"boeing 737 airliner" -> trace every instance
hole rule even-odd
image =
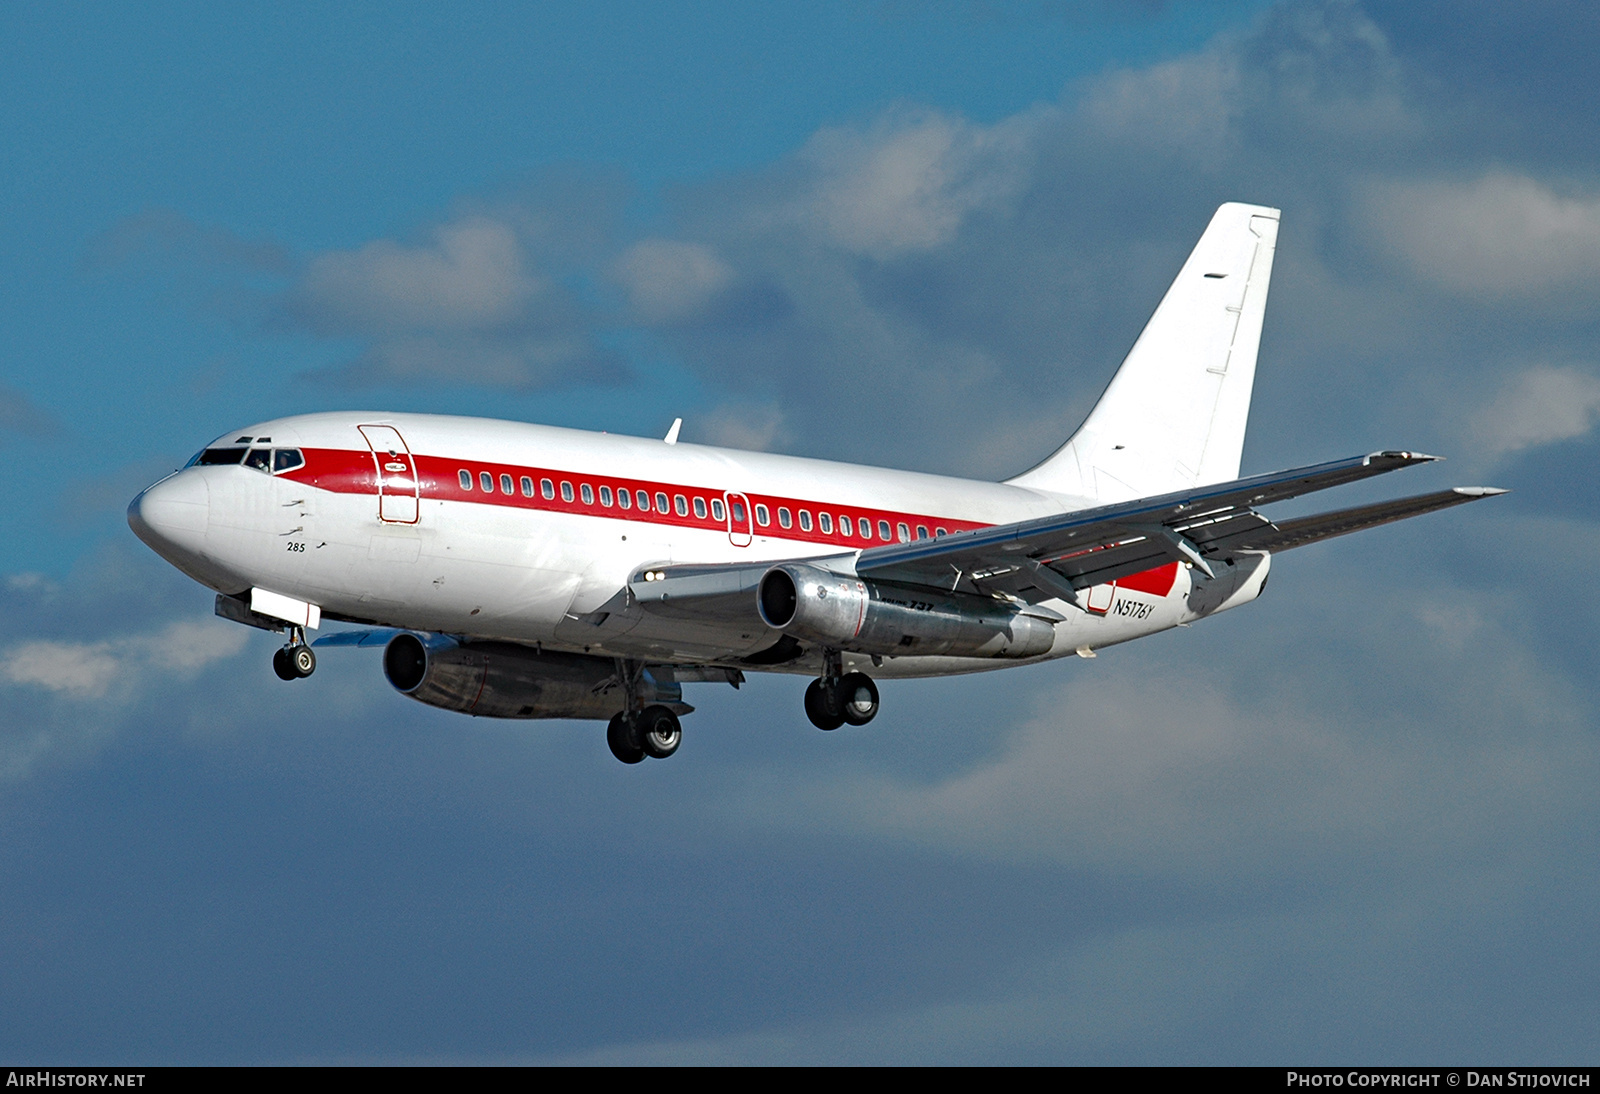
[[[216,594],[219,616],[287,635],[273,666],[285,681],[312,675],[317,660],[305,636],[326,618],[365,626],[318,639],[317,647],[382,644],[385,676],[401,693],[442,708],[490,717],[609,719],[608,744],[622,762],[672,755],[680,743],[683,682],[739,683],[750,670],[811,675],[804,710],[819,729],[869,723],[880,706],[875,679],[965,673],[1095,651],[1243,605],[1260,595],[1276,552],[1501,492],[1465,487],[1274,523],[1258,507],[1433,459],[1393,450],[1242,479],[1238,474],[1280,214],[1273,208],[1227,203],[1216,214],[1091,415],[1061,449],[1030,471],[999,484],[677,443],[677,423],[663,442],[509,422],[407,414],[329,413],[283,418],[228,432],[132,501],[128,520],[143,542]]]

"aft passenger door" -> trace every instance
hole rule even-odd
[[[416,524],[419,518],[419,483],[413,456],[400,433],[394,427],[382,425],[359,425],[359,429],[372,452],[375,464],[380,520],[387,523]]]
[[[738,547],[749,547],[752,541],[752,518],[749,502],[745,495],[736,493],[726,493],[725,498],[728,515],[728,530],[731,543]]]

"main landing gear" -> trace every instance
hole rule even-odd
[[[879,711],[879,692],[871,678],[860,672],[842,673],[842,660],[838,651],[824,651],[824,675],[812,681],[807,687],[804,698],[805,711],[811,722],[821,730],[831,731],[845,724],[861,726],[870,722]]]
[[[640,707],[640,681],[644,668],[643,662],[618,659],[617,672],[624,691],[624,709],[610,720],[607,731],[607,743],[614,756],[624,764],[637,764],[647,757],[665,759],[676,752],[681,742],[681,725],[677,714],[667,706],[656,704]]]
[[[675,752],[681,742],[681,724],[676,714],[666,706],[652,705],[637,713],[622,712],[612,717],[607,730],[607,743],[616,759],[626,764],[637,764],[647,757],[665,759]]]
[[[289,643],[275,652],[273,659],[273,667],[276,674],[280,679],[288,681],[311,676],[316,669],[316,658],[314,652],[306,642],[303,629],[299,627],[289,627]]]

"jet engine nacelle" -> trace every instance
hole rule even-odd
[[[547,718],[607,719],[623,710],[626,696],[612,659],[539,650],[511,643],[477,642],[462,644],[440,636],[400,633],[387,644],[383,661],[386,678],[398,691],[428,705],[479,716],[528,719]],[[637,686],[643,704],[662,704],[681,714],[693,709],[683,705],[681,684],[655,680],[646,669]]]
[[[758,609],[767,625],[795,637],[852,652],[901,656],[949,656],[1023,658],[1048,654],[1054,643],[1054,624],[1048,619],[1023,612],[997,599],[875,582],[837,574],[805,564],[781,564],[765,573],[758,588]]]

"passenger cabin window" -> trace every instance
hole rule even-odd
[[[705,519],[707,515],[707,508],[705,500],[700,497],[694,497],[693,502],[694,511],[696,518]]]
[[[669,502],[666,494],[658,491],[655,496],[656,506],[656,510],[664,515],[669,513]]]
[[[639,490],[635,492],[639,510],[642,512],[649,512],[651,508],[649,492],[644,490]],[[663,504],[663,512],[666,508]]]
[[[910,531],[906,523],[901,522],[897,524],[898,540],[903,543],[910,542],[911,538]]]
[[[551,479],[545,478],[540,481],[541,494],[543,498],[547,500],[552,500],[555,495],[554,485]]]
[[[594,501],[594,496],[593,489],[590,484],[585,483],[580,486],[580,495],[582,500],[585,505],[592,505]]]
[[[534,486],[531,477],[527,476],[521,476],[520,481],[521,492],[524,497],[531,498],[534,496]]]
[[[721,522],[725,520],[725,511],[723,503],[720,499],[712,499],[711,503],[712,515],[715,520]],[[743,521],[743,515],[742,506],[739,506],[739,519]]]
[[[792,522],[792,518],[789,510],[785,507],[779,507],[777,512],[779,526],[785,529],[791,528]]]
[[[684,495],[679,494],[674,496],[674,508],[676,513],[680,516],[687,516],[689,511],[687,501]]]
[[[622,489],[617,491],[617,501],[621,509],[628,510],[631,506],[631,492],[627,489]]]
[[[919,524],[916,528],[916,538],[923,540],[928,539],[929,535],[927,527]]]
[[[839,518],[839,525],[840,533],[847,538],[853,535],[853,522],[851,517],[847,515],[841,515]]]
[[[613,497],[611,487],[602,485],[599,489],[599,496],[601,505],[608,508],[613,505]]]
[[[512,476],[503,472],[499,477],[501,492],[506,495],[510,495],[514,492]]]
[[[471,473],[467,470],[463,469],[458,472],[460,485],[463,491],[471,491],[473,482]]]
[[[800,510],[798,514],[799,526],[802,531],[809,532],[812,530],[812,517],[809,511],[805,510]]]
[[[564,480],[561,484],[561,494],[563,502],[571,503],[574,499],[574,491],[571,483]]]
[[[948,533],[946,529],[942,527],[935,527],[935,537],[948,535]]]
[[[889,522],[882,520],[877,523],[879,538],[885,541],[890,541],[892,538]]]
[[[757,503],[754,510],[757,524],[763,527],[767,527],[770,523],[769,511],[765,505]]]
[[[492,475],[486,471],[479,472],[479,482],[482,490],[487,493],[494,493],[494,484]]]
[[[825,534],[832,534],[832,519],[830,514],[826,513],[821,513],[818,517],[819,524],[821,532]]]

